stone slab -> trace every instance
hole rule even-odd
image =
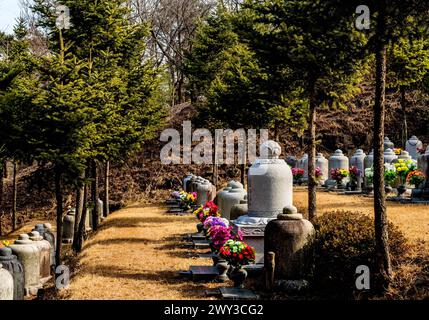
[[[210,281],[216,279],[217,276],[218,278],[219,273],[216,267],[214,266],[190,266],[190,270],[189,270],[192,276],[192,280],[195,281]]]
[[[246,289],[242,288],[226,287],[220,287],[219,290],[221,294],[222,299],[231,300],[256,300],[258,299],[258,295],[256,295],[253,291]]]
[[[183,209],[179,208],[171,208],[166,212],[169,213],[182,213],[183,211]]]
[[[180,201],[176,199],[168,199],[164,202],[167,204],[178,204]]]
[[[201,254],[198,254],[197,257],[199,258],[208,259],[212,259],[215,255],[212,253],[205,253]]]
[[[251,277],[255,276],[260,275],[264,272],[264,264],[262,263],[256,263],[258,264],[254,264],[243,266],[243,268],[248,272],[248,276]]]
[[[429,205],[429,200],[419,199],[413,199],[412,198],[411,203],[416,204],[424,204]]]
[[[203,240],[195,239],[197,240],[193,240],[193,247],[197,249],[209,248],[209,242],[206,240],[205,239]]]
[[[363,191],[346,191],[342,194],[349,195],[359,195],[363,193]]]
[[[189,234],[183,238],[186,240],[192,241],[195,240],[204,240],[207,238],[201,233],[191,233],[193,234]]]
[[[404,204],[407,203],[411,203],[411,199],[410,198],[398,197],[387,197],[387,201],[397,202],[404,203]]]

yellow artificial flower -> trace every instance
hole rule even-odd
[[[9,245],[12,244],[8,241],[6,240],[2,242],[5,247],[11,246]]]

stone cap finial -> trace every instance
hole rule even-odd
[[[50,231],[52,229],[52,225],[49,223],[45,223],[43,224],[44,228],[45,228]]]
[[[39,241],[43,240],[43,238],[38,231],[33,231],[29,233],[29,236],[32,241]]]
[[[267,140],[262,144],[260,148],[261,154],[261,158],[264,159],[278,159],[282,152],[281,147],[276,141],[271,140]]]
[[[343,155],[343,151],[341,149],[337,149],[334,153],[334,155]]]
[[[8,247],[2,247],[4,248],[0,248],[0,256],[4,257],[8,257],[12,255],[12,250]]]
[[[302,220],[303,218],[302,214],[299,214],[296,207],[292,205],[283,208],[283,213],[280,213],[277,217],[277,219],[282,220]]]
[[[18,240],[28,240],[29,239],[29,235],[27,234],[20,234],[18,238]]]

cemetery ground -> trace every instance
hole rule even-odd
[[[88,239],[82,253],[77,256],[72,255],[69,249],[65,251],[65,261],[71,268],[72,275],[70,287],[57,293],[53,290],[47,289],[43,298],[48,299],[202,299],[210,299],[204,294],[205,290],[212,289],[222,286],[231,286],[233,283],[209,283],[188,281],[178,276],[178,270],[188,270],[190,265],[212,265],[211,259],[195,257],[199,253],[205,253],[207,249],[196,250],[184,247],[183,235],[195,232],[196,219],[193,215],[183,216],[166,215],[164,206],[134,204],[112,214],[104,222],[99,230]],[[410,295],[414,282],[429,281],[426,258],[422,261],[418,256],[429,252],[429,207],[425,205],[407,205],[388,202],[388,219],[402,230],[412,246],[409,262],[401,266],[397,272],[401,274],[401,281],[386,294],[399,299],[403,295]],[[344,210],[359,211],[369,215],[373,214],[373,199],[368,197],[339,195],[335,193],[318,192],[318,206],[320,214],[335,210]],[[300,210],[305,210],[307,199],[306,187],[299,187],[294,190],[294,201]],[[18,234],[30,231],[35,222],[33,221],[3,240],[13,240]]]

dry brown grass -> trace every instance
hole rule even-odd
[[[188,299],[207,299],[203,291],[220,285],[215,283],[194,283],[178,277],[178,270],[188,270],[190,265],[212,265],[212,260],[193,258],[189,254],[192,250],[181,247],[183,234],[194,232],[196,222],[194,216],[174,216],[166,215],[164,208],[134,205],[115,213],[108,218],[97,233],[86,243],[82,254],[78,256],[79,264],[76,277],[72,279],[70,288],[62,291],[57,298],[64,299]]]
[[[389,221],[398,226],[408,239],[415,243],[419,243],[423,242],[424,247],[429,252],[429,205],[415,204],[402,204],[395,202],[387,202],[387,212]],[[354,211],[358,211],[373,216],[373,199],[368,197],[348,195],[340,195],[328,192],[317,192],[317,198],[318,210],[320,214],[331,211],[339,210]],[[304,188],[297,188],[294,192],[294,201],[295,205],[302,209],[306,210],[307,206],[307,190]]]

